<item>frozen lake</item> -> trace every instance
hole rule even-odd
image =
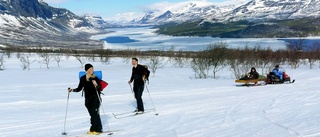
[[[109,31],[114,31],[114,32],[106,34],[93,36],[92,39],[105,40],[105,48],[112,49],[127,49],[154,50],[167,50],[174,47],[174,51],[175,50],[196,51],[206,49],[208,45],[213,44],[217,42],[224,42],[228,44],[230,48],[235,48],[249,46],[249,47],[260,46],[263,48],[280,49],[286,48],[286,42],[273,38],[223,38],[201,37],[176,37],[160,35],[153,32],[157,29],[152,29],[145,27],[140,27],[138,28],[119,28],[109,29]]]

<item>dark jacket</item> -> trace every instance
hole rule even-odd
[[[255,71],[256,72],[250,72],[249,75],[250,79],[258,79],[259,77],[259,73]]]
[[[143,66],[139,64],[138,64],[136,68],[134,66],[132,69],[132,74],[130,80],[130,82],[133,82],[133,80],[136,84],[136,82],[140,83],[143,82],[143,77],[144,73],[146,70],[147,69]]]
[[[86,80],[86,75],[85,75],[80,78],[79,84],[77,88],[72,91],[74,92],[78,92],[82,90],[84,90],[86,100],[87,99],[88,99],[92,98],[98,94],[96,92],[97,90],[100,96],[101,91],[101,88],[100,81],[95,75],[90,78],[89,77],[89,81]],[[96,81],[98,85],[96,89],[94,85],[93,86],[92,80],[95,80]]]
[[[250,72],[249,73],[249,78],[252,79],[258,79],[259,78],[259,74],[254,67],[252,67]],[[254,70],[254,71],[253,72],[253,70]]]

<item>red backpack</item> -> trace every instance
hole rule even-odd
[[[108,86],[108,83],[106,81],[102,80],[100,80],[101,90],[102,92],[104,88]]]

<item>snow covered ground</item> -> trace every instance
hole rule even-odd
[[[127,82],[131,73],[131,65],[120,58],[113,58],[107,66],[99,62],[91,62],[97,70],[103,70],[103,77],[110,85],[105,89],[103,98],[103,109],[106,114],[101,114],[104,130],[108,130],[107,121],[111,131],[121,129],[123,131],[115,133],[113,137],[315,137],[320,136],[320,85],[316,84],[320,81],[320,69],[311,70],[304,67],[294,70],[285,67],[289,75],[297,80],[295,84],[272,85],[253,87],[236,87],[230,71],[226,68],[218,74],[219,79],[210,79],[198,80],[189,78],[194,75],[190,67],[176,68],[168,63],[163,69],[159,69],[154,78],[151,77],[148,87],[158,115],[151,113],[129,118],[115,119],[112,114],[135,110],[135,101]],[[67,87],[75,88],[78,83],[78,72],[83,70],[79,62],[72,57],[63,59],[59,69],[54,61],[48,70],[37,62],[31,64],[31,71],[23,71],[20,62],[14,57],[5,60],[5,70],[0,72],[0,137],[62,137],[67,98]],[[69,137],[84,134],[88,131],[90,124],[90,119],[84,104],[84,99],[80,93],[70,93],[69,106],[67,118],[66,131]],[[143,96],[146,109],[153,107],[146,89]],[[148,62],[142,59],[141,64],[145,64]],[[101,137],[108,135],[102,133]]]

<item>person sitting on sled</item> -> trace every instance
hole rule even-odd
[[[276,77],[277,76],[281,81],[283,78],[283,74],[281,70],[279,69],[279,65],[276,65],[274,69],[272,71]]]
[[[258,79],[259,78],[259,74],[254,67],[252,67],[250,72],[248,73],[249,74],[244,77],[239,80],[245,80]]]

